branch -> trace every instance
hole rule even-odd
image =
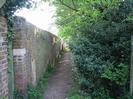
[[[67,7],[72,10],[76,11],[77,13],[78,10],[64,3],[63,0],[59,0],[61,4]]]
[[[76,4],[75,6],[74,0],[72,0],[73,5],[75,8],[76,10]]]

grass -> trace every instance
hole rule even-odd
[[[29,85],[27,91],[28,89],[28,99],[42,99],[42,96],[48,83],[48,80],[51,75],[52,75],[54,70],[52,65],[48,65],[48,67],[45,73],[40,79],[38,82],[37,86],[36,87],[30,86]]]
[[[91,99],[90,96],[85,96],[81,95],[80,90],[79,92],[78,88],[73,86],[71,89],[72,90],[69,90],[67,97],[67,99]]]
[[[3,96],[1,97],[0,98],[1,99],[7,99]]]
[[[68,95],[68,99],[82,99],[82,98],[79,93],[77,89],[73,87],[70,91],[69,89]]]

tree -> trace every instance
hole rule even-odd
[[[127,93],[123,90],[129,91],[128,90],[127,86],[129,86],[129,74],[130,58],[130,54],[131,50],[130,47],[131,39],[130,39],[133,27],[132,22],[127,21],[132,14],[133,7],[133,3],[132,0],[124,0],[126,1],[120,0],[79,0],[75,1],[71,0],[58,0],[54,1],[54,3],[57,8],[57,24],[59,25],[60,31],[60,35],[66,39],[70,42],[70,48],[72,52],[74,57],[74,61],[76,65],[77,72],[79,73],[79,82],[81,89],[85,92],[89,93],[92,97],[99,97],[102,91],[98,91],[104,89],[104,94],[108,95],[108,93],[110,97],[116,98],[120,97],[124,94]],[[101,99],[100,97],[96,99]],[[115,90],[118,89],[117,91]]]

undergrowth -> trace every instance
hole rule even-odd
[[[52,74],[54,70],[54,66],[50,64],[49,64],[46,71],[43,75],[39,80],[36,87],[32,86],[33,85],[28,85],[27,90],[27,96],[25,94],[21,92],[15,91],[14,94],[14,99],[26,99],[24,98],[29,99],[42,99],[42,96],[46,88],[48,81],[49,78]],[[25,97],[29,97],[27,98]]]
[[[78,88],[74,86],[69,90],[69,91],[66,99],[91,99],[90,96],[83,94],[82,93],[79,89],[80,88]]]
[[[28,89],[28,99],[42,99],[42,95],[44,92],[48,82],[49,77],[50,77],[54,70],[52,65],[49,64],[45,74],[42,76],[38,82],[36,87],[32,87],[34,86],[29,85],[27,91]]]
[[[5,99],[5,97],[3,95],[0,99]]]

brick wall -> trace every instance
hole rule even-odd
[[[17,22],[14,27],[15,33],[16,33],[15,36],[13,43],[13,51],[14,67],[14,71],[15,77],[14,75],[15,83],[15,89],[16,87],[18,91],[23,91],[21,90],[26,89],[27,83],[27,77],[26,64],[26,60],[25,62],[26,58],[26,51],[25,47],[26,41],[25,43],[26,39],[25,33],[23,33],[24,29],[22,25],[24,23],[18,22]]]
[[[18,90],[23,90],[26,88],[27,84],[31,84],[35,86],[37,83],[37,82],[41,76],[45,71],[49,63],[54,63],[55,60],[59,53],[60,49],[60,41],[57,41],[57,37],[54,35],[46,31],[42,30],[27,22],[23,18],[17,17],[15,21],[14,29],[15,33],[14,44],[13,42],[14,47],[13,48],[14,52],[14,56],[15,74],[15,85]]]
[[[0,97],[4,96],[5,97],[7,98],[8,96],[8,81],[7,66],[7,44],[6,39],[7,31],[7,27],[5,18],[1,17],[0,18]]]

